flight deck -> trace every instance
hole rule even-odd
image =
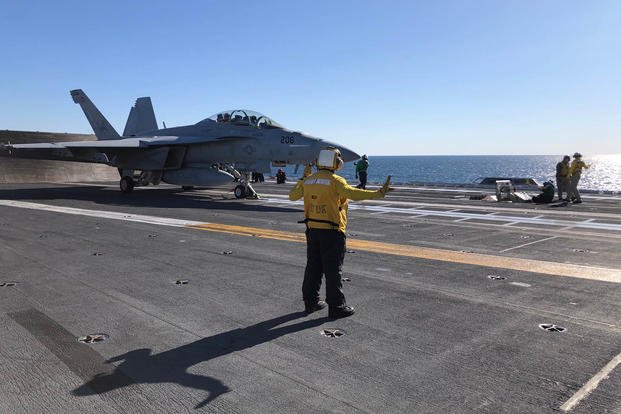
[[[292,184],[257,183],[258,200],[239,200],[225,190],[183,190],[172,186],[138,188],[131,194],[120,193],[117,183],[0,184],[0,365],[0,412],[281,413],[331,412],[356,413],[621,413],[621,196],[586,194],[581,205],[489,202],[469,199],[482,189],[397,187],[384,199],[350,203],[343,285],[348,304],[357,308],[353,317],[329,321],[326,310],[304,316],[301,288],[306,256],[302,204],[286,198]]]

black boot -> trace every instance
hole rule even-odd
[[[333,319],[344,318],[353,315],[355,312],[354,308],[351,306],[342,305],[344,306],[336,307],[330,307],[329,310],[329,318]]]
[[[318,311],[325,308],[327,305],[325,301],[320,300],[314,304],[310,303],[305,303],[305,314],[308,315],[316,311]]]

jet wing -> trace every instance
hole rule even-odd
[[[249,137],[237,136],[230,136],[210,138],[198,136],[153,136],[119,139],[113,139],[90,141],[80,141],[0,145],[0,156],[18,158],[70,161],[78,162],[103,163],[121,168],[155,170],[171,166],[171,159],[180,162],[185,151],[185,146],[211,142],[226,142],[253,139]],[[176,154],[171,158],[168,154]]]
[[[63,142],[47,143],[12,144],[4,145],[5,148],[12,149],[26,150],[29,149],[57,149],[80,148],[136,148],[149,146],[133,139],[128,139],[124,140],[86,141]]]
[[[4,145],[8,149],[61,149],[65,148],[69,149],[74,148],[112,149],[139,148],[145,148],[161,146],[198,144],[208,142],[234,140],[253,139],[249,137],[234,136],[213,138],[184,136],[155,136],[153,137],[148,137],[128,138],[116,140],[78,141],[48,143],[14,144]]]

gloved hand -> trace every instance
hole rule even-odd
[[[312,173],[311,164],[306,164],[303,175],[303,178],[305,178],[311,175]]]
[[[391,175],[389,175],[386,180],[382,187],[378,190],[382,195],[383,196],[385,196],[390,190],[391,192],[390,183],[391,179]]]

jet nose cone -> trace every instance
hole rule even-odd
[[[327,141],[321,141],[320,144],[320,149],[324,149],[328,147],[338,148],[341,152],[341,156],[344,162],[348,162],[356,160],[360,158],[360,155],[349,149],[339,144]]]
[[[346,162],[348,162],[356,160],[360,158],[360,155],[349,149],[341,146],[339,146],[340,152],[341,150],[341,155],[342,159]]]

